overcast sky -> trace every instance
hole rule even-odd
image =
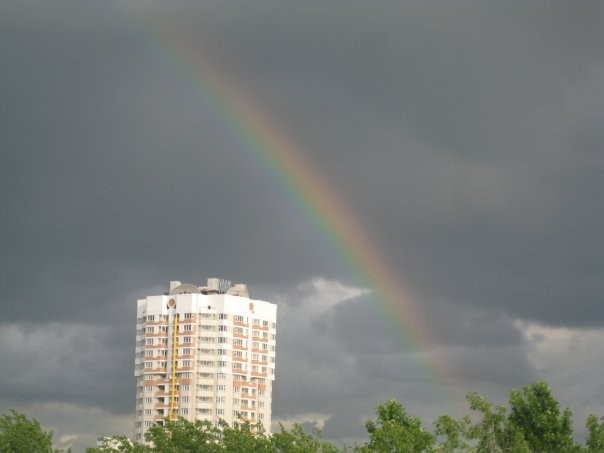
[[[461,404],[456,397],[472,389],[499,403],[506,400],[509,390],[545,378],[560,401],[573,409],[579,434],[589,411],[604,416],[604,290],[604,127],[604,8],[599,1],[566,2],[306,1],[66,0],[7,0],[0,2],[0,176],[1,218],[0,412],[18,408],[55,431],[57,440],[79,452],[102,434],[131,433],[135,387],[133,372],[136,298],[166,290],[169,279],[201,284],[211,275],[248,283],[252,296],[278,302],[278,355],[273,405],[274,421],[318,422],[329,439],[358,439],[376,404],[395,397],[426,421]],[[350,264],[309,213],[300,208],[280,180],[233,132],[233,126],[201,90],[199,80],[164,39],[165,30],[176,30],[187,47],[209,52],[232,84],[255,99],[258,107],[299,148],[302,158],[325,177],[351,208],[423,317],[434,345],[420,352],[411,347],[376,302],[375,291],[356,279]],[[438,395],[428,381],[435,376],[428,364],[444,362],[450,370]]]

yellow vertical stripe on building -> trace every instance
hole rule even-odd
[[[169,412],[169,416],[170,420],[174,420],[175,394],[176,396],[176,379],[177,357],[177,343],[178,321],[178,316],[175,312],[174,316],[173,327],[172,361],[171,391],[170,409]]]

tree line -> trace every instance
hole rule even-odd
[[[377,406],[374,419],[365,423],[367,441],[360,445],[335,445],[323,439],[318,427],[308,431],[297,423],[288,429],[281,425],[278,432],[268,435],[260,424],[241,423],[234,427],[222,420],[217,427],[208,421],[166,420],[164,426],[157,425],[150,428],[146,435],[147,444],[133,442],[125,436],[101,437],[98,445],[87,449],[86,453],[196,453],[241,452],[276,453],[452,453],[456,452],[489,453],[604,453],[604,421],[591,414],[586,421],[587,437],[584,444],[577,443],[574,436],[571,410],[561,408],[546,382],[540,381],[511,392],[508,406],[497,406],[475,393],[468,393],[467,398],[472,413],[459,419],[446,415],[436,417],[431,430],[424,427],[420,418],[409,415],[400,401],[391,400]],[[30,420],[18,412],[11,411],[0,416],[0,453],[58,453],[52,446],[52,432],[44,432],[36,420]]]

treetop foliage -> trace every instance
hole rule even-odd
[[[570,409],[561,409],[545,382],[540,381],[511,392],[508,407],[494,405],[476,393],[467,394],[467,399],[473,414],[457,419],[445,414],[433,421],[433,432],[424,428],[421,420],[408,414],[401,403],[391,400],[377,406],[375,419],[367,421],[365,425],[368,441],[361,445],[336,447],[323,439],[318,427],[309,432],[297,423],[287,430],[282,424],[278,432],[268,436],[261,424],[242,423],[234,427],[221,420],[217,427],[208,421],[166,420],[164,426],[155,425],[147,431],[146,443],[133,442],[124,436],[102,437],[97,447],[87,448],[87,453],[205,453],[232,452],[285,453],[336,453],[340,451],[362,453],[453,453],[457,452],[482,453],[604,453],[604,420],[590,414],[586,422],[588,433],[585,445],[578,445],[574,439]],[[18,412],[12,411],[0,417],[0,453],[43,453],[56,452],[52,447],[52,433],[43,431],[37,421],[28,419]]]
[[[50,453],[54,452],[52,445],[52,433],[43,431],[38,421],[26,419],[26,416],[11,409],[8,414],[4,414],[0,415],[0,453]]]

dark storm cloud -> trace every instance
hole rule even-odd
[[[193,82],[187,80],[180,68],[169,67],[147,34],[131,27],[135,21],[122,19],[123,10],[89,4],[84,10],[89,21],[98,8],[98,22],[92,21],[91,30],[53,10],[16,14],[4,30],[2,50],[4,57],[3,86],[10,88],[3,97],[3,190],[5,252],[2,277],[8,298],[14,301],[5,319],[32,319],[29,301],[35,293],[45,293],[52,308],[44,317],[77,317],[81,310],[87,310],[78,292],[92,290],[87,302],[94,304],[117,298],[133,288],[148,286],[170,274],[199,279],[209,272],[263,282],[273,279],[292,282],[296,275],[311,274],[298,266],[305,258],[320,270],[326,258],[306,231],[309,225],[293,209],[273,180],[264,181],[248,170],[242,145],[229,137],[228,128],[212,113],[205,112]],[[127,282],[129,287],[116,288],[116,277],[142,269],[141,280]],[[295,254],[300,261],[291,260],[286,274],[278,262]],[[301,254],[291,236],[308,243],[308,252]],[[268,272],[252,264],[259,261],[273,264]],[[66,10],[81,8],[67,3]],[[19,42],[19,52],[14,51],[14,43]],[[73,311],[61,309],[74,304]],[[98,285],[107,288],[96,292]]]
[[[598,243],[604,214],[595,194],[602,192],[602,134],[589,127],[601,114],[602,33],[597,20],[602,8],[594,3],[573,7],[560,3],[545,10],[544,5],[457,4],[453,6],[388,5],[381,8],[356,4],[344,11],[307,3],[291,7],[271,4],[265,9],[254,7],[231,10],[228,23],[208,27],[220,37],[211,42],[239,68],[245,82],[263,93],[286,124],[296,124],[293,132],[349,197],[357,201],[356,208],[380,237],[381,245],[412,285],[432,299],[452,299],[472,305],[505,307],[509,314],[560,324],[601,324],[600,300],[602,295],[598,277],[604,270]]]
[[[29,1],[22,9],[9,2],[2,49],[7,70],[3,72],[3,86],[10,87],[3,99],[4,190],[6,257],[3,263],[3,286],[36,286],[38,291],[51,291],[40,283],[45,272],[66,276],[77,267],[83,280],[113,281],[106,272],[143,268],[144,279],[131,286],[148,286],[170,272],[193,279],[208,273],[220,273],[265,285],[277,280],[286,285],[323,273],[347,277],[315,229],[297,212],[271,176],[247,165],[242,148],[182,74],[182,68],[170,66],[139,19],[138,10],[153,11],[158,30],[180,25],[226,62],[236,80],[254,91],[290,134],[304,145],[317,165],[351,201],[396,266],[421,296],[464,304],[502,307],[509,313],[557,323],[599,323],[601,261],[597,241],[603,214],[593,194],[601,191],[601,133],[593,126],[601,111],[599,31],[590,6],[551,8],[549,15],[538,7],[464,4],[452,7],[352,4],[343,11],[316,3],[292,4],[226,2],[221,6],[183,2],[149,5],[138,2],[134,8],[63,2],[64,10],[79,13],[80,21]],[[67,292],[53,296],[57,316],[67,315],[59,308],[72,297]],[[28,318],[22,292],[11,316]],[[124,293],[100,294],[100,299],[114,299]],[[572,18],[591,18],[578,27]]]
[[[332,4],[320,2],[58,1],[51,6],[35,0],[9,1],[0,4],[0,190],[2,251],[0,259],[2,362],[0,401],[12,404],[61,401],[106,409],[106,416],[132,410],[132,367],[135,298],[163,291],[171,278],[198,283],[214,275],[248,282],[255,297],[279,296],[279,350],[273,410],[276,420],[316,413],[327,417],[326,433],[331,439],[355,436],[376,403],[396,396],[428,420],[442,411],[428,394],[408,346],[377,309],[373,295],[357,290],[346,260],[296,204],[276,177],[259,163],[198,88],[198,83],[172,58],[161,37],[175,30],[213,55],[231,80],[253,94],[261,106],[350,204],[394,269],[431,327],[436,345],[431,360],[450,360],[461,390],[479,390],[504,400],[508,389],[544,374],[579,401],[592,401],[577,376],[561,371],[560,362],[578,369],[573,352],[551,352],[559,334],[544,327],[542,343],[531,337],[517,320],[567,327],[603,326],[602,258],[604,134],[600,125],[604,109],[603,9],[599,2],[458,2],[454,4],[363,2]],[[598,363],[598,354],[579,332],[585,356]],[[25,344],[22,357],[15,338]],[[89,328],[93,336],[79,342]],[[65,380],[64,369],[76,370]]]
[[[93,328],[83,325],[50,323],[42,329],[36,324],[30,324],[9,326],[3,325],[0,330],[3,346],[0,356],[3,362],[10,365],[3,368],[0,380],[3,390],[3,401],[9,400],[14,405],[53,402],[61,402],[99,407],[118,413],[128,413],[132,408],[130,395],[133,387],[123,385],[131,375],[132,352],[122,345],[131,343],[131,335],[126,331],[109,326],[102,328]]]

